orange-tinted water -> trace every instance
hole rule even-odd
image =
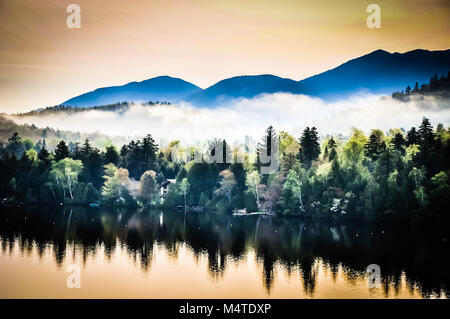
[[[161,212],[121,214],[75,212],[69,217],[67,212],[60,218],[61,213],[57,212],[42,220],[42,213],[27,213],[20,217],[9,215],[9,220],[2,219],[0,266],[0,298],[419,298],[426,297],[433,298],[446,297],[445,290],[431,289],[425,292],[419,281],[408,278],[408,274],[400,269],[383,275],[382,285],[377,288],[369,288],[367,275],[356,260],[354,266],[347,259],[352,256],[352,242],[356,241],[354,253],[359,254],[365,251],[358,248],[358,240],[367,241],[363,236],[347,238],[355,230],[334,226],[334,240],[339,236],[337,244],[344,245],[345,256],[334,256],[334,249],[322,251],[323,257],[315,253],[305,258],[317,243],[311,242],[306,235],[308,231],[317,235],[322,226],[316,229],[309,225],[297,233],[298,221],[282,221],[282,225],[276,225],[275,221],[264,219],[247,220],[217,217],[183,216]],[[68,288],[66,282],[70,274],[66,267],[72,263],[80,266],[81,288]],[[8,223],[17,218],[24,218],[20,222]],[[41,227],[42,231],[36,234],[35,227]],[[380,265],[386,261],[381,254]],[[373,249],[380,249],[377,243]]]

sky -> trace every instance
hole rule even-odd
[[[378,49],[394,52],[404,52],[416,49],[440,50],[450,48],[450,0],[392,0],[388,1],[334,0],[297,1],[235,0],[163,0],[159,1],[145,0],[0,0],[0,112],[14,113],[58,104],[72,97],[100,87],[123,84],[162,75],[178,77],[204,88],[228,77],[246,74],[273,74],[298,80],[325,71],[349,60]],[[81,29],[69,29],[66,24],[67,6],[73,2],[81,7]],[[367,7],[372,2],[381,7],[381,29],[371,29],[366,26]]]

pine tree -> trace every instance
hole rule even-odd
[[[404,146],[406,142],[404,138],[402,133],[398,132],[397,132],[394,137],[394,138],[392,142],[394,146],[395,149],[401,152],[402,155],[404,155]]]
[[[272,126],[269,126],[266,130],[265,135],[263,138],[261,143],[258,143],[258,149],[257,151],[260,156],[262,155],[271,157],[272,146],[274,142],[277,138],[277,134]]]
[[[383,140],[383,134],[381,131],[377,130],[373,130],[369,138],[369,140],[364,147],[365,151],[364,152],[366,157],[369,157],[372,161],[376,161],[379,157],[380,155],[383,151],[385,147]]]
[[[408,95],[410,94],[411,90],[410,86],[408,85],[405,90],[405,94]]]
[[[67,146],[64,140],[61,140],[57,145],[55,151],[55,156],[54,158],[56,162],[65,158],[69,157],[69,151]]]
[[[418,134],[419,134],[420,141],[422,145],[428,144],[429,145],[433,144],[435,137],[435,135],[433,131],[433,127],[428,119],[424,117],[422,123],[419,128]]]
[[[39,159],[39,170],[41,173],[50,168],[51,164],[50,155],[48,151],[47,151],[45,147],[42,147],[38,154],[37,158]]]
[[[112,163],[116,165],[118,164],[119,160],[119,155],[115,147],[111,145],[106,148],[105,159],[105,164]]]
[[[148,134],[144,139],[143,137],[142,145],[141,147],[144,159],[144,171],[146,171],[152,168],[154,168],[156,160],[156,154],[158,151],[158,146],[150,134]]]
[[[87,158],[92,151],[92,147],[89,142],[89,140],[90,139],[86,138],[84,143],[81,149],[81,153],[83,157],[83,158]]]
[[[255,167],[259,172],[261,166],[268,166],[271,164],[271,160],[273,156],[277,156],[277,154],[272,154],[272,146],[275,146],[277,150],[279,148],[275,145],[278,143],[278,136],[275,130],[271,125],[265,130],[265,135],[260,143],[258,143],[257,152],[257,159]],[[263,174],[263,183],[267,183],[267,174]]]
[[[302,134],[299,142],[301,147],[299,154],[299,159],[306,167],[310,167],[312,162],[317,159],[320,153],[320,146],[318,141],[319,139],[317,129],[314,127],[310,128],[306,127]]]
[[[329,151],[328,159],[331,161],[334,159],[337,154],[336,150],[337,144],[333,137],[331,137],[328,142],[327,144],[327,148]]]
[[[412,127],[407,133],[407,146],[414,144],[419,144],[419,135],[415,127]]]
[[[436,169],[433,157],[434,157],[435,139],[436,136],[430,123],[429,119],[424,117],[422,123],[419,128],[418,134],[420,139],[420,152],[418,158],[418,163],[425,166],[429,174],[434,174]]]

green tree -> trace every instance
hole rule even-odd
[[[26,149],[19,134],[15,131],[12,136],[8,138],[8,140],[5,149],[8,153],[13,154],[19,159],[22,155],[26,150]]]
[[[144,203],[148,204],[154,197],[157,188],[156,179],[156,172],[152,170],[151,170],[144,172],[140,179],[138,189],[138,196]]]
[[[393,144],[395,149],[399,151],[403,155],[405,154],[405,150],[404,147],[406,143],[405,139],[402,133],[398,132],[397,132],[394,137],[392,141],[392,145]]]
[[[45,147],[43,147],[39,152],[37,156],[37,157],[39,161],[39,169],[41,173],[42,173],[50,168],[51,164],[50,154],[49,153]]]
[[[119,162],[119,154],[116,148],[112,145],[106,148],[105,157],[105,162],[106,164],[111,163],[117,165]]]
[[[353,128],[352,130],[352,134],[350,138],[347,142],[344,147],[344,154],[346,158],[349,162],[352,168],[355,168],[358,163],[362,161],[364,153],[364,146],[366,145],[367,139],[363,132],[359,129]]]
[[[383,141],[384,135],[382,131],[380,130],[372,130],[372,132],[370,136],[369,135],[369,140],[365,145],[364,147],[365,151],[365,155],[373,161],[376,161],[385,148],[385,145]]]
[[[302,191],[303,185],[301,179],[302,170],[300,165],[296,165],[295,167],[290,170],[287,176],[286,181],[284,184],[284,190],[290,191],[295,197],[299,202],[299,208],[303,213],[305,210],[302,198]]]
[[[425,145],[430,146],[432,145],[435,139],[435,134],[433,130],[433,128],[429,120],[430,119],[428,119],[424,117],[422,123],[419,128],[418,132],[420,139],[421,145]]]
[[[98,201],[99,197],[98,191],[96,190],[92,184],[93,183],[88,183],[85,188],[84,195],[84,200],[86,203],[90,203]]]
[[[186,210],[187,207],[187,193],[188,193],[190,188],[190,184],[187,178],[183,178],[180,184],[180,190],[183,195],[184,199],[184,204]]]
[[[50,172],[50,175],[57,185],[61,186],[63,190],[65,199],[65,189],[67,188],[69,192],[70,198],[71,199],[75,198],[72,191],[74,186],[78,181],[78,176],[83,168],[83,163],[79,160],[74,160],[70,158],[65,158],[61,160],[52,164],[52,168]]]
[[[414,144],[419,144],[420,139],[419,134],[416,129],[417,128],[413,127],[407,132],[407,146]]]
[[[302,134],[299,142],[301,146],[299,154],[299,159],[307,168],[311,166],[312,161],[316,160],[320,153],[320,149],[318,133],[315,127],[310,128],[306,127]]]
[[[266,130],[262,142],[258,143],[257,150],[257,159],[255,164],[255,168],[259,171],[261,171],[261,167],[272,166],[272,160],[279,160],[274,156],[278,156],[279,143],[279,139],[277,134],[273,126],[269,126]],[[268,174],[263,174],[262,182],[266,184],[267,180]]]
[[[432,186],[430,196],[430,201],[432,204],[435,211],[441,212],[447,215],[448,213],[448,208],[450,205],[450,186],[448,180],[449,180],[448,176],[445,172],[441,171],[433,176],[431,179]]]
[[[254,195],[258,207],[260,206],[259,193],[260,177],[258,171],[252,171],[247,174],[246,179],[246,183],[247,189]]]
[[[55,150],[55,154],[54,158],[56,162],[57,162],[65,158],[69,157],[69,150],[64,140],[61,140],[57,145]]]
[[[102,201],[109,205],[130,205],[135,204],[130,194],[129,188],[131,183],[129,177],[129,173],[127,169],[123,168],[116,168],[113,164],[109,164],[105,166],[105,177],[104,175],[105,182],[101,189],[101,193]]]
[[[337,146],[337,144],[334,138],[332,137],[327,140],[324,153],[325,158],[328,158],[329,161],[332,161],[335,157],[337,154],[337,150],[336,152]]]
[[[222,170],[219,175],[220,177],[220,187],[216,190],[217,194],[221,195],[225,195],[230,204],[233,190],[237,183],[236,182],[234,174],[229,170]]]
[[[428,197],[425,190],[423,183],[425,180],[426,176],[426,172],[425,168],[421,168],[421,169],[415,167],[410,171],[409,175],[410,179],[412,179],[415,185],[414,194],[419,203],[422,207],[426,207],[428,204]]]

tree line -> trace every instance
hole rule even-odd
[[[440,96],[444,98],[449,98],[450,84],[450,70],[447,75],[448,76],[442,75],[439,78],[437,74],[430,78],[429,84],[422,84],[420,87],[417,81],[412,89],[409,85],[405,88],[405,90],[393,92],[392,96],[393,98],[404,101],[409,101],[410,96],[419,95],[433,95]]]
[[[244,209],[248,212],[260,211],[274,214],[337,219],[380,220],[403,218],[447,218],[450,195],[449,177],[450,131],[441,124],[434,128],[425,117],[419,127],[413,127],[409,130],[391,129],[388,133],[374,128],[367,137],[362,130],[354,128],[346,140],[329,135],[321,140],[316,127],[306,127],[297,138],[283,131],[278,134],[272,126],[267,129],[257,148],[256,161],[252,161],[249,154],[239,154],[240,150],[223,141],[223,156],[235,159],[240,155],[246,159],[242,162],[219,163],[208,161],[207,157],[213,155],[215,149],[208,149],[203,160],[178,163],[172,159],[172,149],[181,145],[175,140],[165,147],[159,147],[151,135],[130,142],[117,149],[111,145],[100,151],[87,138],[82,144],[60,141],[51,153],[42,142],[34,143],[15,133],[0,148],[0,195],[3,202],[13,201],[54,204],[87,204],[93,202],[113,206],[160,206],[171,208],[179,206],[196,207],[215,212],[229,213],[236,209]],[[279,169],[271,174],[261,174],[261,168],[270,164],[259,161],[262,154],[271,154],[274,140],[279,146]],[[173,181],[162,201],[158,187],[168,179]],[[194,147],[184,147],[185,152],[193,153]]]

